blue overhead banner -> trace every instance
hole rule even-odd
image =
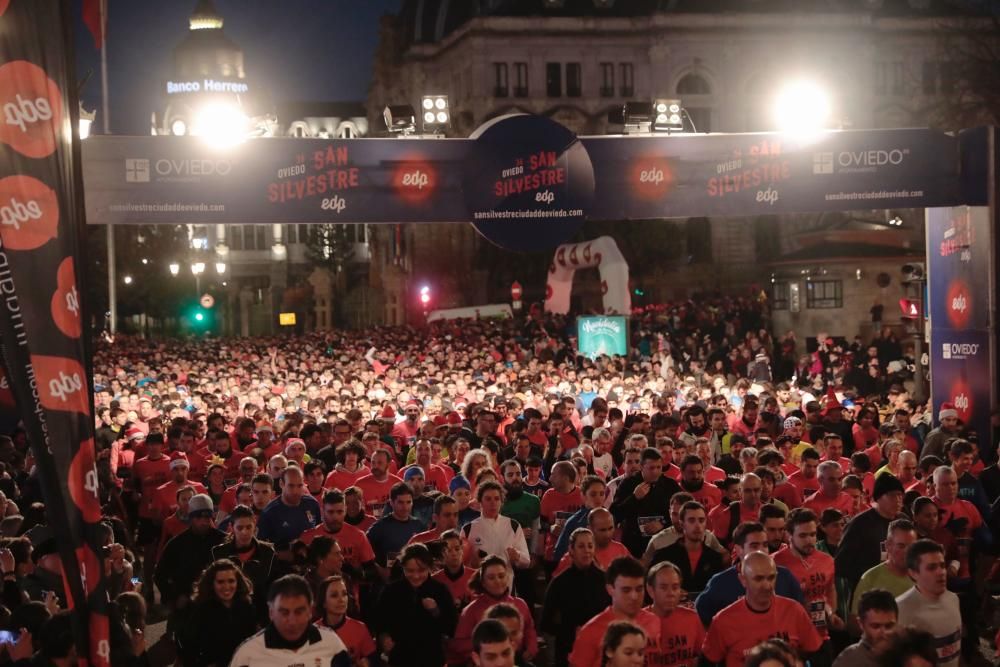
[[[809,138],[773,134],[577,137],[549,119],[513,115],[490,124],[474,139],[371,139],[337,140],[275,138],[255,139],[227,150],[214,149],[195,137],[90,137],[83,150],[88,222],[100,224],[323,223],[489,222],[491,227],[530,225],[537,230],[544,225],[572,228],[566,220],[620,220],[728,215],[744,216],[798,212],[986,204],[970,200],[963,186],[959,138],[926,129],[829,132]],[[559,210],[575,215],[557,218],[542,214]],[[513,173],[533,161],[534,171]],[[545,244],[550,248],[566,238],[551,238]],[[554,138],[553,127],[563,130]]]

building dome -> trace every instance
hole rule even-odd
[[[207,77],[232,80],[245,78],[243,50],[223,33],[224,20],[215,8],[211,0],[199,0],[189,19],[190,31],[174,50],[174,78],[181,80],[195,79]]]
[[[215,8],[211,0],[199,0],[198,4],[189,19],[190,30],[211,29],[222,29],[224,21],[222,17]]]

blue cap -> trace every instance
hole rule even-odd
[[[418,476],[425,477],[424,470],[419,466],[415,465],[410,467],[405,470],[403,480],[407,482],[411,480],[414,476]]]
[[[454,493],[458,489],[464,489],[471,490],[471,486],[468,480],[462,475],[454,476],[449,485],[449,489],[450,493]]]

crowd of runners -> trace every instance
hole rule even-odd
[[[112,664],[147,664],[144,626],[155,610],[168,615],[167,637],[178,665],[400,665],[744,666],[973,665],[984,659],[980,640],[992,640],[1000,487],[996,433],[968,433],[954,406],[923,404],[912,395],[913,359],[888,327],[868,340],[821,335],[810,342],[769,335],[765,304],[750,298],[708,297],[651,308],[632,317],[629,357],[579,357],[571,319],[534,315],[524,320],[442,322],[429,327],[317,333],[297,337],[155,341],[120,336],[94,350],[95,443],[107,537],[105,573],[113,604]],[[0,438],[0,566],[4,583],[0,625],[10,659],[68,666],[74,649],[59,558],[24,431]]]

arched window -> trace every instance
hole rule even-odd
[[[710,95],[712,91],[708,81],[700,75],[691,73],[686,75],[678,82],[676,90],[678,95]]]

